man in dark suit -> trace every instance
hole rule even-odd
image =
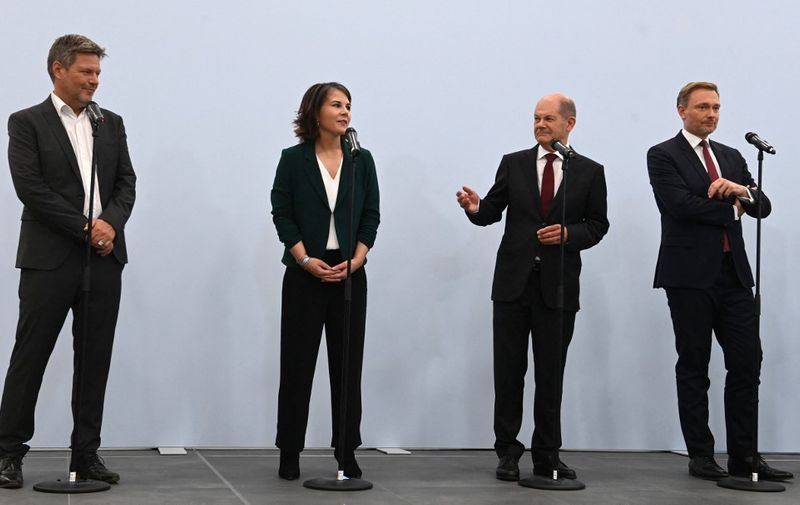
[[[744,214],[757,217],[759,199],[763,218],[771,212],[770,200],[755,185],[744,159],[737,150],[707,139],[718,125],[720,102],[717,85],[707,82],[690,82],[678,93],[677,110],[684,128],[673,138],[651,148],[647,155],[649,177],[661,216],[661,242],[653,287],[665,289],[671,313],[677,349],[676,376],[680,422],[690,458],[689,473],[695,477],[717,480],[730,475],[748,477],[753,463],[753,439],[761,356],[760,336],[756,334],[757,311],[752,291],[753,279],[745,250],[740,217]],[[714,460],[714,439],[708,425],[708,365],[710,357],[712,330],[723,351],[727,373],[724,396],[727,434],[728,473]],[[762,479],[783,480],[793,477],[791,473],[772,468],[757,454],[756,466]]]
[[[524,380],[527,369],[528,337],[532,335],[536,387],[534,403],[534,430],[532,442],[533,474],[550,477],[556,468],[560,478],[576,478],[575,472],[560,460],[561,434],[560,418],[563,370],[579,304],[580,251],[596,245],[608,231],[605,177],[602,165],[578,154],[569,163],[566,203],[563,311],[559,310],[558,282],[559,276],[561,232],[560,218],[564,192],[562,184],[562,157],[551,149],[551,141],[558,140],[566,144],[576,121],[575,103],[563,94],[544,96],[537,104],[534,115],[534,136],[539,144],[533,148],[505,155],[500,164],[494,185],[483,200],[468,186],[457,193],[457,200],[473,224],[484,226],[500,221],[503,211],[507,209],[505,232],[498,250],[492,290],[495,406],[494,417],[495,447],[499,460],[495,475],[502,480],[519,480],[518,462],[524,451],[524,445],[516,439],[521,426]],[[558,333],[560,312],[563,312],[563,335]]]
[[[49,51],[48,68],[55,90],[42,103],[9,116],[9,163],[14,186],[23,207],[17,262],[20,271],[18,327],[0,407],[0,488],[20,488],[23,483],[21,465],[34,431],[34,411],[45,368],[68,312],[73,311],[74,355],[83,357],[83,387],[73,375],[72,405],[74,426],[71,438],[78,477],[117,483],[119,475],[107,469],[98,455],[105,391],[121,292],[121,274],[127,259],[124,230],[134,203],[136,177],[129,157],[123,120],[111,111],[102,110],[106,122],[98,127],[95,138],[85,108],[99,85],[100,63],[106,51],[86,37],[68,34],[56,40]],[[84,306],[81,284],[89,225],[91,229],[91,290],[88,313],[89,327],[84,341]],[[98,169],[92,216],[88,216],[93,151]]]

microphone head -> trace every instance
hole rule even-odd
[[[770,154],[776,154],[775,149],[765,141],[759,137],[756,133],[752,132],[745,133],[745,138],[747,142],[757,147],[761,151],[766,152]]]
[[[85,108],[90,120],[94,126],[96,126],[105,122],[104,116],[97,103],[93,101],[87,103]]]
[[[553,139],[550,144],[550,147],[555,150],[559,150],[558,149],[559,144],[561,144],[561,141],[557,139]]]
[[[357,133],[355,129],[351,127],[347,127],[345,134],[345,139],[350,145],[350,151],[352,156],[358,156],[360,153],[360,145],[357,138]]]

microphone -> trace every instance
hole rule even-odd
[[[553,139],[550,144],[551,148],[557,151],[566,159],[570,159],[574,157],[576,153],[571,147],[564,145],[561,141],[557,139]]]
[[[757,147],[760,151],[764,151],[770,154],[776,154],[775,149],[768,143],[764,140],[759,137],[756,133],[752,132],[745,133],[745,138],[747,142]]]
[[[85,108],[93,127],[96,128],[101,124],[105,122],[105,118],[96,102],[90,101]]]
[[[355,129],[351,127],[346,129],[345,136],[346,140],[350,145],[350,153],[353,158],[359,155],[361,150],[360,145],[357,138],[357,133]]]

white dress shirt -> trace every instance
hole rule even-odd
[[[53,92],[51,96],[53,104],[66,131],[76,157],[81,175],[85,195],[83,210],[84,216],[89,217],[89,201],[94,140],[90,121],[87,113],[83,109],[77,116],[71,108]],[[95,219],[103,212],[99,194],[99,188],[96,180],[94,197],[93,218]]]

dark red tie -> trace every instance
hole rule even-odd
[[[703,155],[710,180],[712,182],[719,178],[719,174],[712,158],[707,141],[703,139],[700,143],[703,150]],[[726,253],[731,251],[727,232],[724,232],[723,239],[723,249]]]
[[[540,200],[542,217],[546,217],[548,215],[551,208],[554,196],[554,178],[553,161],[557,156],[553,153],[545,154],[546,162],[543,173]]]

